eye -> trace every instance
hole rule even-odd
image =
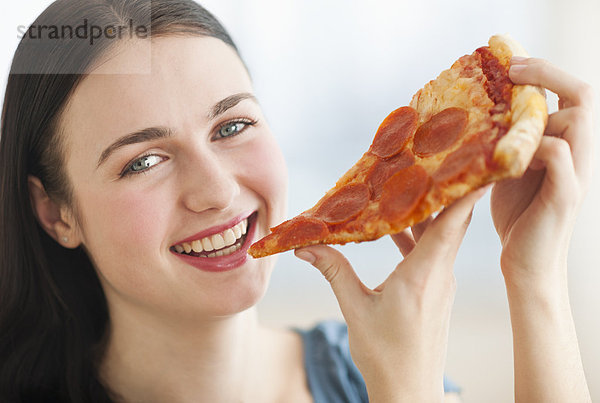
[[[163,160],[163,158],[155,154],[148,154],[150,155],[145,155],[133,161],[127,166],[125,170],[121,175],[122,177],[134,174],[144,173],[150,169]]]
[[[245,120],[241,120],[231,121],[224,124],[219,127],[217,133],[216,138],[223,138],[232,137],[240,133],[245,130],[249,126],[253,126],[258,122],[254,120],[243,119]]]

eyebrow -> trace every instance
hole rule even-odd
[[[236,105],[243,100],[250,99],[256,103],[257,103],[257,99],[254,95],[250,93],[245,92],[243,93],[238,93],[227,97],[220,101],[215,104],[211,110],[208,115],[209,120],[214,119]]]
[[[168,128],[163,126],[156,126],[147,128],[130,133],[123,136],[118,139],[104,150],[99,157],[97,164],[96,169],[100,167],[115,151],[127,145],[151,141],[159,139],[171,137],[173,132]],[[207,116],[209,120],[213,120],[235,106],[243,100],[250,99],[257,103],[256,97],[250,93],[245,92],[231,95],[218,102],[212,107]]]

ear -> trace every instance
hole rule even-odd
[[[65,247],[71,248],[75,248],[79,246],[81,241],[80,229],[70,210],[64,206],[60,206],[52,200],[48,196],[42,183],[36,176],[28,175],[28,185],[31,203],[34,214],[41,226],[52,238]]]

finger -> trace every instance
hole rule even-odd
[[[562,138],[567,141],[571,149],[573,164],[577,175],[582,183],[586,183],[591,175],[592,165],[592,144],[593,122],[591,111],[585,108],[577,107],[571,107],[554,113],[549,116],[548,123],[544,134]]]
[[[415,240],[418,242],[422,235],[433,220],[433,216],[429,216],[427,219],[413,226],[412,227],[411,229]]]
[[[362,306],[361,302],[367,297],[367,293],[371,291],[359,279],[351,265],[341,252],[329,246],[323,245],[316,245],[298,249],[294,252],[297,257],[310,263],[319,270],[330,284],[339,304],[343,314],[346,319],[358,308]]]
[[[563,139],[557,137],[547,136],[543,136],[540,145],[535,153],[534,157],[544,163],[546,167],[546,172],[542,186],[542,190],[548,195],[553,202],[558,202],[559,207],[563,207],[571,200],[576,200],[576,196],[578,189],[574,186],[576,183],[576,177],[570,148],[568,143]]]
[[[485,193],[490,188],[487,186],[474,191],[459,199],[443,210],[431,223],[425,231],[410,257],[415,256],[415,259],[435,260],[454,259],[458,250],[470,221],[474,205]],[[431,264],[432,268],[440,265]]]
[[[511,66],[509,70],[509,76],[515,84],[528,84],[540,86],[548,89],[558,95],[561,100],[561,104],[565,107],[574,106],[584,106],[592,108],[593,94],[592,88],[586,83],[565,72],[543,59],[531,58],[522,59],[514,58],[511,61]]]
[[[399,233],[391,235],[391,237],[403,256],[405,257],[412,251],[416,244],[415,240],[410,232],[406,229]]]

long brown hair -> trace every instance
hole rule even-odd
[[[98,38],[92,47],[86,40],[63,38],[41,47],[35,45],[34,29],[24,35],[14,55],[3,104],[0,142],[0,401],[50,401],[105,402],[118,400],[98,378],[97,365],[103,354],[102,340],[108,324],[108,310],[104,294],[92,264],[83,248],[66,249],[53,240],[39,225],[32,210],[27,182],[28,175],[38,176],[50,198],[77,211],[72,189],[64,168],[65,150],[59,126],[61,114],[71,94],[85,76],[85,71],[117,41],[106,37]],[[192,0],[58,0],[50,5],[31,26],[76,26],[86,19],[104,27],[125,25],[127,21],[150,21],[150,36],[188,35],[216,37],[237,50],[228,33],[212,15]]]

